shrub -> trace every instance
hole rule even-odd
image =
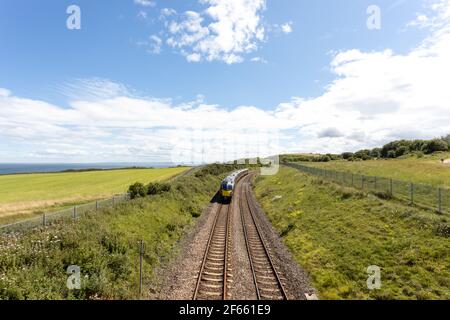
[[[141,197],[145,197],[147,193],[147,188],[141,183],[137,182],[129,186],[128,192],[130,195],[131,199],[139,198]]]
[[[171,190],[171,185],[167,183],[149,183],[147,186],[147,194],[150,195],[154,195],[161,194],[167,192]]]
[[[376,196],[381,199],[388,200],[393,199],[393,197],[391,193],[389,192],[378,192],[374,194],[376,195]]]

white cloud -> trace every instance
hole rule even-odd
[[[199,0],[200,4],[207,7],[201,12],[187,11],[177,20],[173,20],[168,23],[168,30],[169,34],[167,42],[170,46],[179,49],[182,54],[190,61],[199,61],[203,60],[212,61],[220,61],[230,64],[238,63],[244,61],[244,55],[257,50],[259,43],[263,41],[265,32],[262,22],[261,14],[265,7],[265,0],[237,0],[231,1],[209,0]],[[171,11],[166,11],[166,16],[175,14]]]
[[[125,85],[114,82],[107,79],[99,78],[95,78],[83,79],[76,79],[59,86],[58,90],[63,94],[71,99],[76,100],[98,100],[112,98],[119,96],[126,95],[130,94],[129,89]]]
[[[134,3],[141,6],[148,7],[153,7],[157,4],[154,1],[150,0],[134,0]]]
[[[147,12],[141,10],[141,11],[138,12],[137,17],[141,19],[146,20],[148,16]]]
[[[5,96],[5,97],[10,95],[10,91],[6,89],[0,88],[0,96]]]
[[[246,141],[256,132],[266,133],[282,127],[282,122],[276,119],[268,112],[252,107],[241,106],[230,111],[222,110],[218,105],[206,105],[200,95],[194,102],[177,105],[168,100],[139,97],[123,89],[122,85],[96,78],[76,81],[74,85],[65,85],[72,90],[78,89],[77,94],[69,94],[72,100],[66,108],[41,101],[21,98],[10,94],[5,90],[0,90],[0,146],[13,144],[23,146],[27,153],[2,155],[2,160],[19,161],[28,157],[51,160],[80,161],[148,161],[148,159],[170,161],[175,153],[176,160],[183,156],[185,161],[199,160],[217,161],[231,160],[230,155],[234,152],[240,156],[257,151],[269,155],[279,151],[272,148],[271,152],[267,151],[269,144],[264,142],[259,151],[255,145]],[[226,138],[235,137],[235,141],[227,147],[229,151],[217,152],[216,142]],[[101,82],[106,88],[99,87]],[[223,158],[225,153],[229,158]]]
[[[252,62],[266,64],[269,62],[267,60],[261,57],[254,57],[253,59],[252,57],[250,61]]]
[[[162,9],[161,10],[161,18],[164,19],[166,17],[173,16],[171,15],[176,15],[177,13],[177,11],[171,8],[164,8]]]
[[[159,37],[155,35],[151,35],[153,36],[150,36],[150,41],[149,45],[150,47],[149,52],[154,54],[158,54],[161,53],[162,39]]]
[[[292,26],[292,22],[288,22],[288,23],[283,24],[281,27],[282,32],[286,34],[288,34],[292,32],[293,31]]]
[[[450,12],[450,0],[435,0],[430,2],[426,8],[425,13],[421,12],[416,14],[416,19],[408,23],[407,26],[412,27],[428,28],[433,29],[438,29],[446,27],[449,28]]]

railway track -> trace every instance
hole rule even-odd
[[[228,289],[228,285],[232,280],[229,248],[231,247],[231,205],[224,205],[222,203],[217,211],[213,226],[205,251],[200,272],[198,277],[193,299],[196,300],[226,300],[229,298]]]
[[[256,209],[253,199],[250,195],[250,186],[246,178],[242,186],[240,209],[245,239],[255,287],[258,300],[287,300],[288,298],[280,275],[274,264],[269,250],[263,237],[255,215]]]
[[[216,212],[204,254],[199,274],[198,273],[193,300],[225,300],[230,299],[229,289],[233,282],[232,277],[231,259],[232,245],[232,202],[228,205],[220,204]],[[256,215],[257,209],[251,194],[251,189],[249,183],[252,175],[247,175],[242,178],[240,182],[239,206],[245,241],[245,246],[250,263],[253,281],[256,292],[257,300],[287,300],[287,295],[280,275],[273,262],[270,251],[263,237]]]

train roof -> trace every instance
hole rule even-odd
[[[222,182],[226,182],[225,181],[234,183],[236,178],[241,174],[248,171],[248,169],[243,169],[236,171],[231,174],[225,178]]]

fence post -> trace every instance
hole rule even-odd
[[[410,185],[410,195],[411,205],[415,204],[414,203],[414,185],[412,182]]]
[[[144,248],[144,244],[143,240],[140,240],[139,243],[139,297],[140,299],[142,295],[143,279],[143,260]]]
[[[363,191],[364,189],[364,184],[365,176],[361,176],[361,187]]]
[[[113,208],[115,205],[115,196],[113,196],[112,201]]]
[[[438,205],[439,213],[443,214],[441,213],[443,213],[442,210],[442,189],[440,188],[438,188]]]
[[[96,212],[98,209],[98,201],[96,201]]]
[[[73,209],[73,219],[76,219],[77,211],[77,206],[75,205]]]
[[[393,181],[391,177],[390,180],[390,195],[393,196]]]
[[[351,177],[351,186],[354,187],[354,175],[352,172]]]
[[[377,177],[374,177],[374,181],[375,187],[374,185],[375,189],[375,193],[377,190]]]
[[[46,215],[44,212],[43,217],[43,225],[45,228],[46,224]]]

